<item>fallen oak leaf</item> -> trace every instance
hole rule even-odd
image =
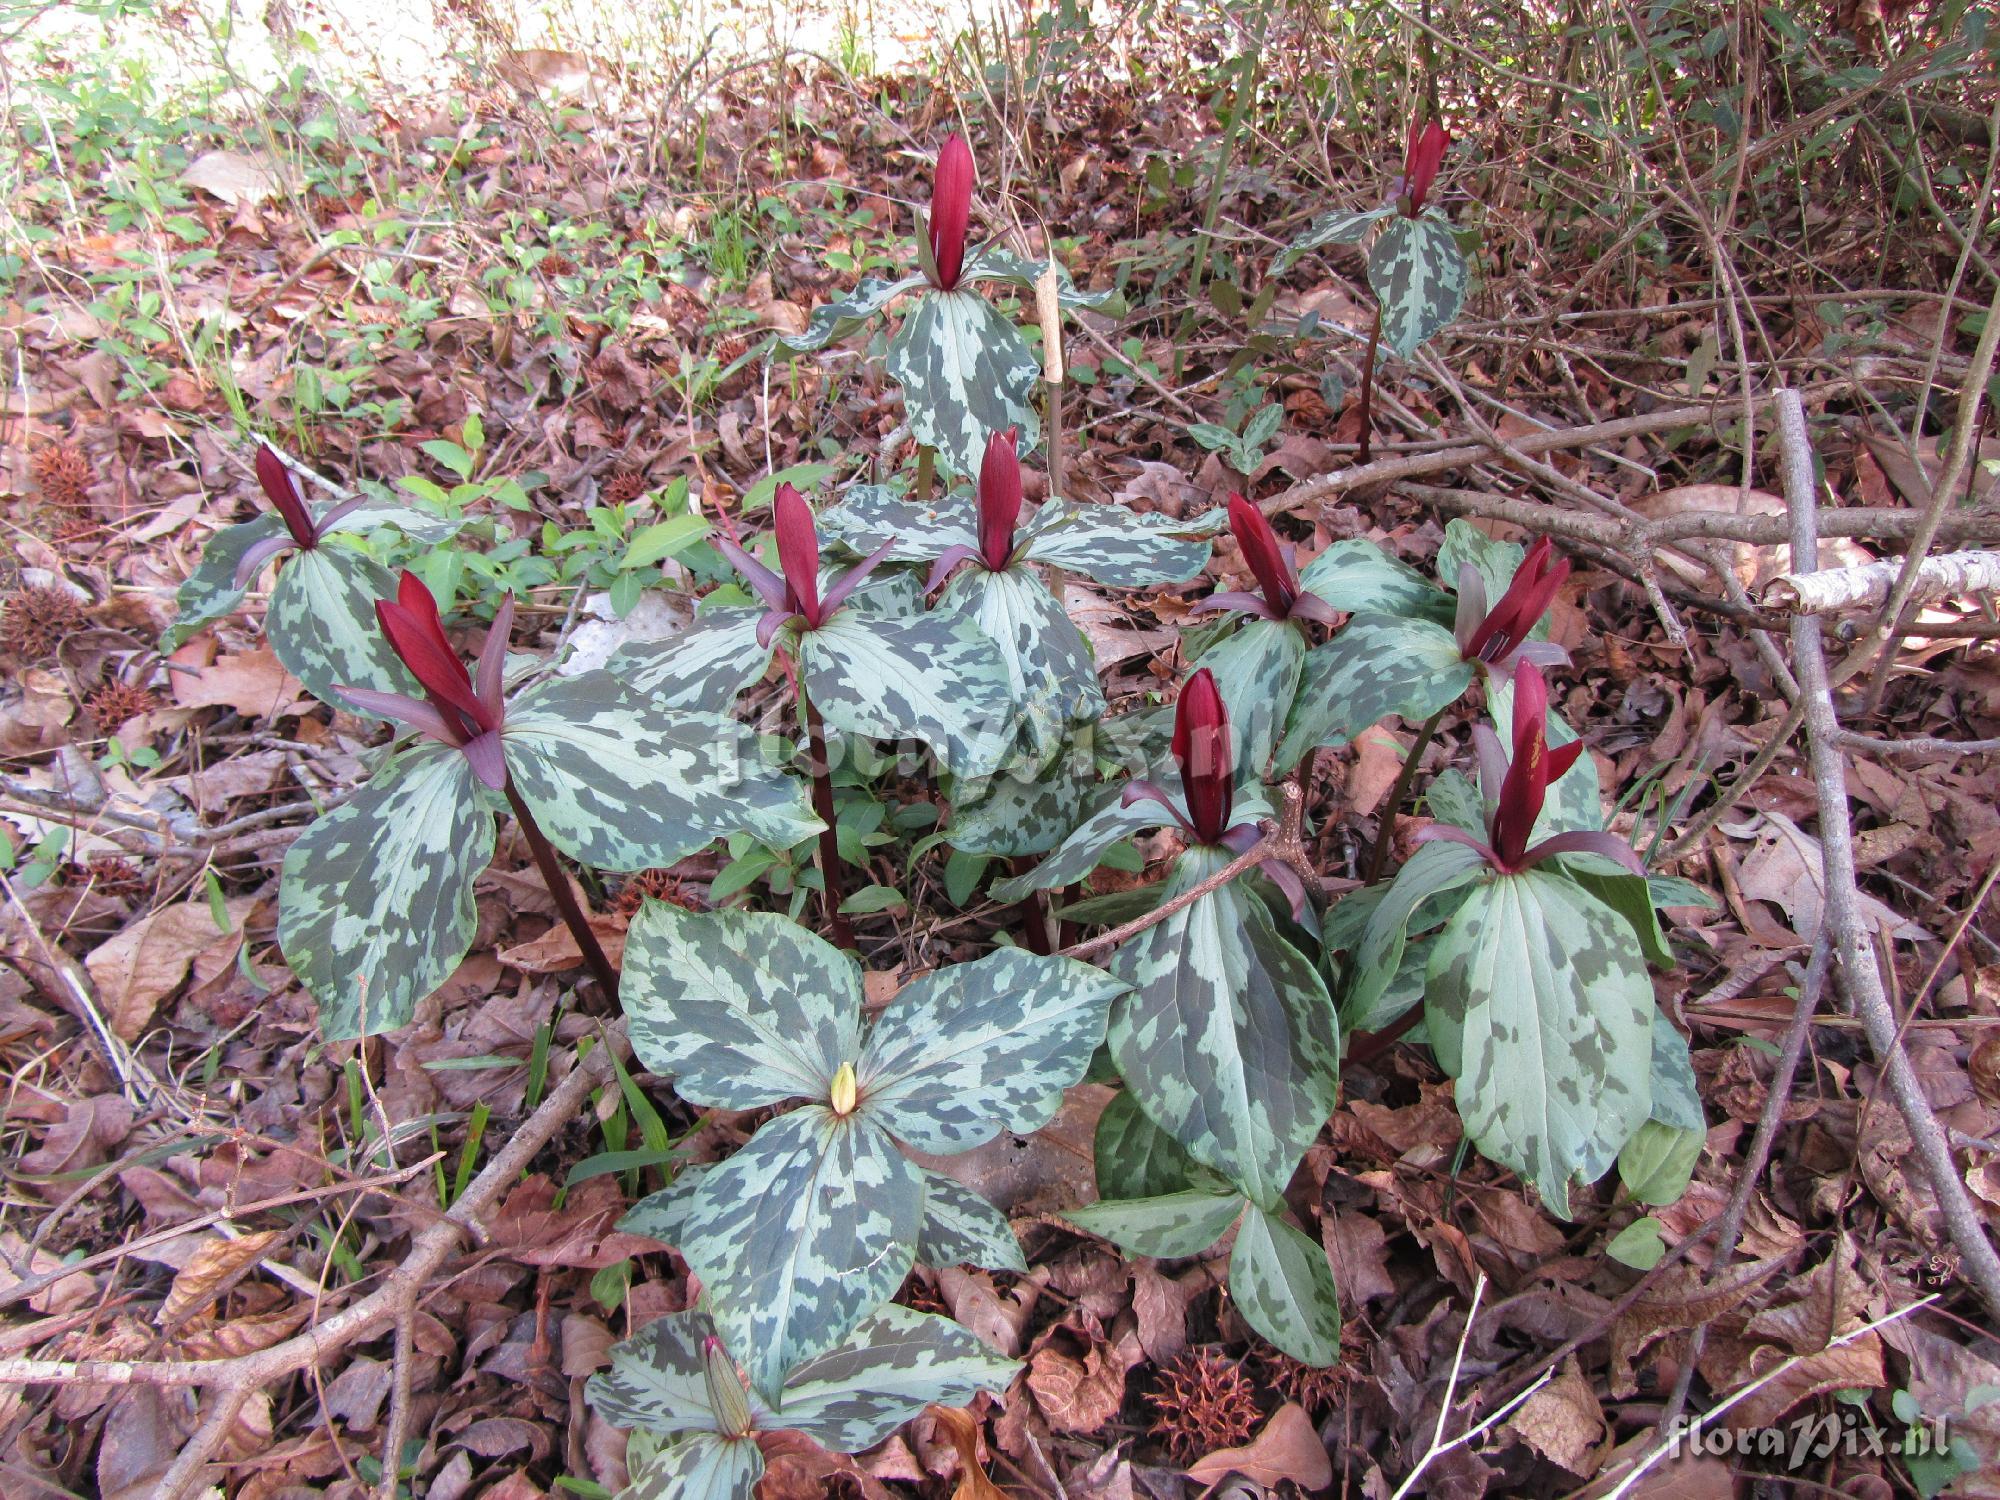
[[[164,907],[139,919],[89,954],[84,965],[98,991],[101,1005],[114,1035],[126,1042],[135,1042],[151,1022],[157,1005],[181,985],[196,957],[221,941],[240,941],[241,924],[256,900],[246,895],[223,903],[230,930],[227,934],[217,927],[209,904],[205,899]]]
[[[980,1423],[965,1409],[932,1405],[927,1412],[957,1450],[960,1464],[960,1477],[954,1493],[954,1500],[1007,1500],[1005,1493],[989,1477],[982,1466],[979,1455]]]
[[[1298,1404],[1288,1402],[1276,1411],[1260,1433],[1247,1444],[1209,1454],[1188,1468],[1189,1477],[1208,1486],[1211,1492],[1231,1473],[1239,1474],[1269,1489],[1288,1479],[1307,1492],[1327,1487],[1333,1480],[1331,1460],[1308,1413]]]

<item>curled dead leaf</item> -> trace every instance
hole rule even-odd
[[[268,1250],[282,1238],[283,1231],[264,1231],[247,1234],[235,1239],[216,1237],[201,1244],[185,1267],[179,1271],[157,1317],[162,1326],[171,1328],[205,1307],[261,1261]]]
[[[1323,1489],[1333,1481],[1331,1459],[1307,1411],[1296,1403],[1286,1403],[1275,1412],[1262,1431],[1245,1446],[1220,1450],[1199,1460],[1187,1470],[1191,1479],[1214,1487],[1233,1472],[1269,1489],[1287,1479],[1307,1491]]]

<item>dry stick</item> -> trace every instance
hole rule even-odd
[[[1823,924],[1810,957],[1794,1012],[1781,1039],[1779,1056],[1751,1143],[1721,1221],[1711,1275],[1726,1270],[1735,1251],[1748,1205],[1760,1182],[1784,1114],[1829,967],[1831,946]],[[1656,1425],[1663,1435],[1673,1429],[1684,1411],[1695,1370],[1704,1349],[1709,1324],[1697,1325],[1672,1391]]]
[[[405,1258],[376,1291],[321,1324],[263,1350],[235,1358],[194,1361],[88,1361],[0,1360],[0,1384],[87,1384],[204,1387],[217,1393],[218,1407],[256,1391],[323,1360],[394,1321],[399,1304],[443,1265],[462,1232],[484,1239],[483,1220],[558,1131],[579,1116],[592,1087],[611,1081],[611,1058],[626,1051],[623,1029],[615,1025],[497,1152],[447,1214],[419,1233]],[[230,1421],[206,1420],[174,1463],[181,1489],[159,1487],[159,1500],[177,1500],[228,1431]]]
[[[1378,353],[1383,313],[1379,300],[1376,307],[1361,371],[1361,383],[1359,404],[1360,428],[1357,458],[1358,465],[1366,467],[1371,461],[1372,409],[1375,369]]]
[[[823,826],[817,838],[823,889],[822,907],[830,936],[838,947],[851,948],[855,942],[850,924],[840,910],[843,894],[835,802],[823,724],[801,680],[797,684],[797,700],[808,738],[808,767],[813,807]]]
[[[1308,882],[1308,889],[1317,888],[1320,878],[1302,841],[1304,797],[1294,781],[1281,783],[1283,805],[1279,819],[1260,819],[1261,840],[1201,882],[1143,915],[1106,932],[1061,949],[1058,956],[1079,958],[1102,949],[1112,948],[1190,906],[1260,864],[1275,859],[1288,864]]]
[[[1800,616],[1792,627],[1793,654],[1806,714],[1809,757],[1817,794],[1825,896],[1824,920],[1838,947],[1842,990],[1859,1016],[1933,1190],[1963,1271],[1993,1316],[2000,1319],[2000,1260],[1953,1164],[1950,1145],[1898,1040],[1898,1025],[1884,992],[1872,939],[1860,917],[1845,768],[1818,620]],[[1808,555],[1815,542],[1816,483],[1803,407],[1794,393],[1782,391],[1776,413],[1784,461],[1785,494],[1794,525],[1793,555]],[[2000,331],[1999,300],[1987,331]],[[1990,366],[1994,340],[1981,339]]]
[[[609,1000],[615,1003],[619,995],[619,979],[579,903],[569,880],[559,863],[555,852],[509,776],[505,786],[505,794],[547,887],[586,964]]]

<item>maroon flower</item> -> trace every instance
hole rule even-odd
[[[927,227],[928,271],[934,286],[948,292],[956,287],[963,263],[975,169],[970,150],[962,135],[952,134],[941,149],[935,174],[932,204]]]
[[[989,571],[1004,571],[1014,550],[1015,533],[1023,503],[1023,487],[1018,452],[1018,428],[1014,427],[990,436],[981,468],[978,487],[980,553]]]
[[[729,538],[718,538],[713,545],[743,576],[768,609],[757,629],[759,644],[767,647],[778,630],[795,619],[807,630],[817,629],[829,621],[893,546],[893,538],[842,576],[822,600],[819,594],[820,549],[813,514],[808,502],[793,485],[780,484],[774,503],[774,527],[783,577],[779,576]]]
[[[1281,543],[1260,509],[1239,493],[1231,493],[1228,505],[1229,524],[1240,550],[1260,585],[1261,593],[1230,591],[1214,594],[1195,606],[1194,613],[1232,609],[1268,620],[1308,619],[1331,625],[1335,612],[1319,597],[1301,589],[1290,545]]]
[[[1504,676],[1524,660],[1538,665],[1568,662],[1567,652],[1551,643],[1530,641],[1530,633],[1548,608],[1571,568],[1568,559],[1552,560],[1552,543],[1544,536],[1529,549],[1502,599],[1488,612],[1483,581],[1470,562],[1461,566],[1454,632],[1464,660],[1485,663]]]
[[[496,791],[505,786],[506,775],[499,737],[506,716],[501,686],[503,665],[514,613],[513,596],[504,598],[482,644],[475,681],[447,639],[434,597],[420,579],[405,569],[399,582],[397,599],[376,601],[377,619],[393,650],[426,692],[424,701],[397,693],[341,685],[337,691],[360,708],[411,726],[432,738],[462,750],[482,782]]]
[[[274,556],[290,550],[311,551],[338,522],[365,502],[358,496],[332,508],[316,522],[283,460],[268,446],[259,446],[254,465],[261,489],[285,525],[287,535],[264,538],[245,550],[233,575],[235,587],[243,589]]]
[[[1446,131],[1435,121],[1426,122],[1415,116],[1410,123],[1402,188],[1398,203],[1399,211],[1406,217],[1414,218],[1420,213],[1437,176],[1450,139]]]
[[[1613,859],[1643,878],[1645,869],[1629,842],[1608,831],[1574,831],[1555,835],[1531,847],[1528,842],[1543,810],[1548,787],[1571,768],[1584,749],[1581,739],[1553,749],[1546,741],[1548,689],[1541,671],[1532,661],[1523,661],[1514,675],[1511,759],[1490,727],[1483,724],[1474,729],[1481,785],[1488,802],[1488,839],[1483,842],[1455,826],[1433,823],[1418,832],[1417,842],[1441,839],[1462,843],[1478,851],[1498,872],[1517,874],[1552,856],[1567,853],[1594,853]]]

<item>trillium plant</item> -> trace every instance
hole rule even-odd
[[[1338,540],[1305,561],[1251,497],[1172,518],[1053,493],[1031,506],[1035,360],[977,284],[1033,285],[1048,270],[967,243],[977,174],[965,141],[942,151],[912,274],[821,309],[795,350],[818,348],[910,292],[887,355],[915,432],[958,480],[851,484],[820,507],[782,483],[765,512],[709,508],[682,554],[708,593],[673,603],[686,626],[580,666],[564,640],[519,639],[513,599],[435,596],[419,578],[478,578],[460,520],[370,501],[312,505],[275,453],[254,462],[270,510],[216,535],[183,590],[172,645],[225,618],[276,567],[262,626],[283,663],[378,743],[371,777],[290,846],[279,885],[278,943],[333,1041],[406,1027],[469,952],[478,926],[474,887],[511,826],[576,945],[572,968],[622,1009],[640,1081],[741,1120],[749,1138],[717,1162],[663,1147],[646,1159],[665,1181],[622,1220],[687,1262],[696,1305],[635,1330],[588,1389],[597,1412],[628,1430],[634,1495],[745,1500],[778,1434],[856,1453],[934,1403],[1003,1396],[1017,1369],[955,1323],[893,1303],[913,1266],[1026,1273],[1008,1211],[973,1188],[966,1153],[1046,1127],[1084,1078],[1115,1085],[1094,1126],[1095,1194],[1060,1207],[1073,1228],[1163,1260],[1227,1254],[1230,1297],[1258,1336],[1302,1362],[1337,1360],[1341,1315],[1328,1257],[1288,1193],[1335,1110],[1343,1062],[1402,1037],[1428,1045],[1474,1145],[1561,1215],[1612,1171],[1636,1201],[1670,1203],[1685,1187],[1705,1131],[1685,1042],[1655,1007],[1647,966],[1673,962],[1655,908],[1699,899],[1606,828],[1595,761],[1552,705],[1565,654],[1549,635],[1570,570],[1546,540],[1525,548],[1452,520],[1429,576],[1364,539]],[[1384,339],[1405,355],[1456,313],[1465,271],[1432,197],[1448,138],[1422,123],[1386,206],[1315,225],[1318,245],[1369,234]],[[1116,714],[1070,591],[1174,590],[1200,578],[1224,527],[1236,543],[1229,587],[1192,601],[1186,633],[1152,652],[1142,706]],[[1330,867],[1307,816],[1315,755],[1396,718],[1419,728],[1366,860]],[[623,919],[589,912],[608,874],[671,869],[710,911],[646,900],[623,931],[622,973],[599,936]],[[1416,779],[1433,746],[1477,770]],[[1438,737],[1454,704],[1474,726],[1462,751]],[[864,973],[858,953],[915,967],[913,978]],[[924,919],[882,916],[883,892]]]

